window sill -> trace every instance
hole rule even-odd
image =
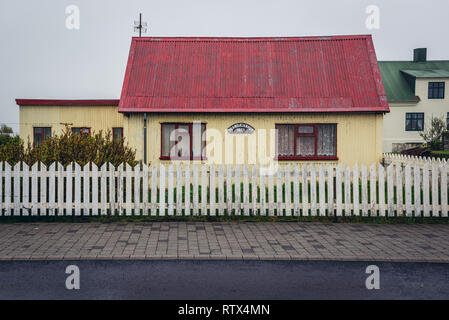
[[[205,161],[208,159],[206,158],[177,158],[173,159],[169,157],[160,157],[159,160],[168,161]]]
[[[333,161],[338,160],[338,157],[328,157],[316,156],[310,157],[298,156],[294,156],[292,157],[279,157],[275,158],[275,160],[282,161],[302,160],[307,161],[313,161],[317,160],[324,161]]]

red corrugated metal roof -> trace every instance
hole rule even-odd
[[[327,112],[356,111],[385,112],[389,111],[371,36],[370,35],[355,36],[308,37],[292,38],[159,38],[155,37],[133,38],[130,51],[118,112]]]
[[[118,106],[120,100],[116,99],[95,99],[85,100],[87,99],[80,100],[52,99],[16,99],[16,104],[20,106]]]

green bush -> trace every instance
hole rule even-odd
[[[431,157],[439,158],[444,159],[449,159],[449,151],[432,151],[431,153]]]
[[[111,162],[115,167],[121,163],[128,163],[133,166],[138,163],[135,158],[135,150],[128,146],[124,140],[118,141],[113,141],[111,132],[104,133],[101,131],[97,133],[87,134],[74,134],[70,130],[66,130],[62,135],[55,135],[46,139],[43,145],[39,146],[33,146],[28,140],[27,144],[21,139],[10,141],[5,144],[0,146],[0,161],[6,161],[12,165],[20,161],[22,161],[30,165],[38,161],[48,165],[54,162],[59,162],[65,166],[72,162],[76,162],[82,166],[89,162],[92,162],[99,166],[107,162]]]

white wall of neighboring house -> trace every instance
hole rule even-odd
[[[420,136],[418,131],[406,131],[406,113],[424,113],[424,129],[429,126],[432,117],[444,117],[445,122],[449,108],[449,79],[433,78],[416,78],[416,95],[420,97],[420,102],[416,103],[412,102],[407,104],[403,102],[399,103],[389,102],[390,112],[384,115],[384,120],[383,133],[384,137],[383,148],[384,152],[391,152],[397,151],[398,144],[410,144],[410,148],[415,144],[423,143],[424,141]],[[445,82],[445,94],[444,99],[428,99],[428,82]]]

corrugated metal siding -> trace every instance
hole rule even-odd
[[[370,36],[354,36],[353,37],[295,38],[133,38],[119,108],[119,112],[177,112],[181,111],[210,112],[233,112],[238,111],[261,112],[296,111],[304,112],[323,111],[389,111]]]

